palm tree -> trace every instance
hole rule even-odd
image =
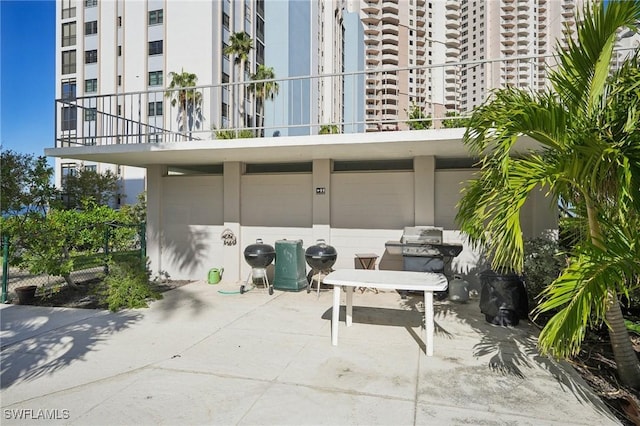
[[[172,72],[168,73],[171,81],[165,94],[166,97],[171,99],[171,106],[178,104],[182,120],[182,130],[184,133],[184,139],[187,140],[187,132],[190,138],[191,125],[189,118],[193,118],[192,115],[199,113],[199,108],[202,102],[202,93],[195,89],[198,79],[196,74],[187,72],[183,69],[180,73]]]
[[[253,47],[253,40],[245,31],[233,33],[229,38],[229,45],[225,48],[223,53],[228,55],[232,58],[234,63],[239,66],[239,80],[241,84],[239,86],[239,94],[238,109],[241,120],[242,127],[245,127],[244,91],[244,86],[245,64],[249,57],[249,53]],[[233,128],[233,123],[229,126]]]
[[[638,49],[618,69],[612,69],[611,63],[617,30],[626,27],[636,31],[640,16],[640,2],[636,0],[586,6],[583,12],[583,22],[577,31],[577,41],[570,40],[566,52],[559,47],[559,66],[549,74],[553,89],[537,94],[512,88],[502,89],[474,112],[463,140],[473,153],[481,158],[481,174],[464,190],[456,219],[473,244],[487,248],[494,268],[506,268],[521,272],[523,263],[523,244],[519,216],[528,196],[542,186],[555,201],[562,202],[573,210],[574,219],[583,230],[571,254],[571,263],[545,291],[543,301],[534,312],[558,311],[541,332],[539,340],[540,351],[560,357],[577,355],[589,324],[605,322],[608,328],[620,380],[628,386],[640,387],[640,367],[625,326],[618,297],[637,286],[640,273],[640,242],[635,227],[640,222],[640,78]],[[537,152],[515,152],[514,145],[520,135],[528,135],[542,146]]]
[[[273,100],[279,91],[279,84],[275,81],[275,73],[272,67],[267,67],[263,64],[259,64],[255,74],[250,75],[252,80],[257,81],[249,86],[249,90],[261,101],[259,103],[261,122],[256,124],[260,130],[260,136],[264,136],[264,104],[267,99]]]

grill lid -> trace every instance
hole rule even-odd
[[[415,227],[405,227],[404,230],[401,241],[404,244],[441,244],[443,239],[443,227],[425,226],[417,226]]]

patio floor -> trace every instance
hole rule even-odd
[[[354,298],[354,325],[348,329],[341,321],[338,346],[330,346],[332,291],[291,293],[276,291],[273,297],[259,289],[238,295],[239,284],[196,282],[165,293],[163,300],[152,303],[151,308],[112,313],[106,311],[0,305],[2,349],[1,356],[2,424],[22,424],[41,415],[55,418],[47,423],[76,424],[333,424],[507,424],[530,425],[553,424],[619,424],[571,368],[539,356],[535,348],[535,328],[525,322],[514,328],[497,327],[486,323],[475,299],[466,304],[435,302],[436,328],[434,357],[425,357],[420,296],[414,295],[403,301],[396,292],[357,292]]]

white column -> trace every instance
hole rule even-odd
[[[435,156],[421,156],[414,158],[414,209],[415,225],[426,225],[430,226],[437,225],[435,222]]]
[[[224,229],[230,229],[236,237],[236,245],[230,246],[223,246],[223,263],[225,270],[224,280],[230,282],[237,282],[241,280],[241,261],[242,253],[241,243],[240,210],[240,196],[241,186],[242,164],[238,162],[226,162],[224,166]]]
[[[162,270],[162,242],[163,238],[162,231],[162,217],[163,201],[162,197],[163,189],[163,181],[162,179],[165,174],[165,166],[155,165],[147,167],[147,219],[146,230],[147,256],[150,261],[150,265],[152,276],[158,275]]]

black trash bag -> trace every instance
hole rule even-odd
[[[522,280],[517,274],[511,273],[498,273],[492,270],[486,270],[480,274],[481,287],[480,302],[480,307],[481,311],[485,316],[486,321],[493,324],[503,326],[517,326],[520,319],[526,319],[528,316],[528,301],[526,289]]]

